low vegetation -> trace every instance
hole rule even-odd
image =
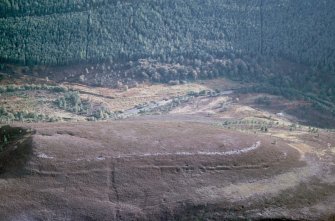
[[[329,96],[320,94],[319,96],[310,92],[309,93],[305,93],[292,87],[277,87],[274,85],[266,84],[262,84],[264,85],[258,85],[250,87],[244,87],[237,90],[241,93],[268,93],[270,94],[282,96],[289,99],[302,99],[312,103],[313,107],[319,111],[325,113],[331,113],[334,117],[335,115],[335,105],[333,99],[334,99],[334,95]],[[256,102],[265,104],[265,103],[269,104],[270,100],[264,100],[264,96],[263,98],[259,98]]]
[[[86,100],[84,102],[80,97],[80,93],[77,91],[70,91],[65,93],[54,101],[58,108],[77,114],[83,115],[87,117],[87,120],[92,121],[97,120],[108,119],[113,116],[113,114],[108,108],[103,105],[99,105],[95,108],[93,104]]]
[[[61,119],[58,117],[50,116],[43,114],[39,114],[35,112],[21,111],[16,112],[12,112],[3,107],[0,107],[0,123],[11,123],[15,121],[20,122],[53,122],[58,121]]]
[[[22,91],[42,90],[45,90],[58,93],[59,92],[65,92],[69,90],[65,87],[61,86],[48,85],[44,84],[40,84],[34,85],[36,84],[32,84],[18,85],[11,84],[7,85],[4,85],[0,86],[0,93],[6,93]]]
[[[83,104],[81,101],[79,93],[80,92],[72,91],[64,94],[64,96],[59,97],[55,102],[59,108],[72,112],[78,113],[84,110]]]

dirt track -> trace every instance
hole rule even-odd
[[[0,220],[165,220],[188,220],[197,218],[201,220],[242,219],[257,219],[276,218],[317,220],[330,218],[334,212],[335,205],[334,164],[334,155],[330,153],[318,156],[305,151],[302,158],[298,147],[279,138],[274,145],[270,136],[246,134],[235,131],[231,131],[201,123],[149,120],[136,120],[99,123],[55,124],[43,124],[29,125],[36,131],[28,148],[33,148],[28,161],[23,167],[8,169],[0,178]]]

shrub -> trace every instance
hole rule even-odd
[[[267,96],[262,96],[264,97],[260,97],[255,100],[255,101],[257,104],[269,106],[271,103],[271,101],[269,97]]]
[[[79,92],[75,91],[69,91],[64,94],[64,96],[60,97],[55,100],[55,104],[60,108],[65,110],[77,113],[83,110],[84,109],[82,104]]]
[[[0,107],[0,116],[2,116],[7,115],[7,111],[5,107]]]

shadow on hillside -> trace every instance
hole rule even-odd
[[[25,175],[25,171],[23,169],[26,164],[30,158],[32,153],[32,136],[33,132],[27,129],[16,127],[11,127],[7,125],[0,128],[0,177],[13,177],[21,176]]]

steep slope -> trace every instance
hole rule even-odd
[[[93,61],[110,59],[125,60],[152,57],[157,57],[167,60],[172,57],[177,56],[205,58],[209,55],[235,54],[244,53],[272,55],[285,57],[297,62],[309,64],[327,70],[334,70],[335,57],[334,52],[334,13],[335,5],[334,1],[299,0],[293,1],[279,0],[209,0],[175,1],[171,0],[163,1],[153,0],[131,1],[100,0],[94,1],[85,0],[77,1],[5,1],[0,4],[1,17],[0,22],[0,57],[2,61],[20,62],[26,64],[65,64],[82,61]]]

